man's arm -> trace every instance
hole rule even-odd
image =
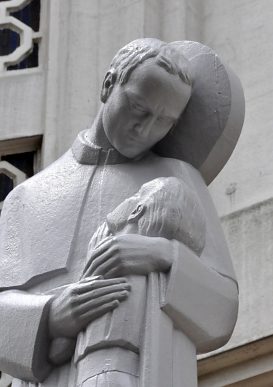
[[[0,346],[1,350],[0,355],[0,370],[17,378],[35,382],[42,381],[49,374],[51,367],[47,359],[49,342],[48,335],[47,322],[51,296],[39,295],[32,295],[22,291],[10,290],[0,293]]]
[[[183,244],[174,240],[170,241],[163,238],[128,234],[107,240],[96,252],[89,269],[90,273],[99,274],[107,277],[131,274],[147,275],[151,272],[169,272],[166,293],[163,297],[162,308],[168,315],[176,327],[184,332],[195,344],[199,352],[207,352],[223,345],[227,342],[233,330],[237,318],[238,300],[238,291],[237,284],[233,276],[233,270],[226,270],[231,263],[229,254],[225,244],[220,249],[219,242],[224,241],[219,222],[215,217],[214,226],[209,224],[207,233],[206,244],[203,254],[199,257]],[[215,242],[210,241],[209,234],[216,224],[218,229],[215,233]],[[221,262],[227,263],[221,266]]]
[[[174,322],[195,344],[199,352],[207,352],[225,344],[230,337],[237,319],[238,303],[238,288],[231,260],[220,222],[208,191],[199,173],[192,166],[186,166],[192,182],[192,189],[197,193],[206,221],[206,240],[204,250],[200,258],[184,245],[172,240],[172,258],[173,262],[170,270],[168,284],[162,308],[171,318]]]
[[[0,276],[1,280],[0,305],[0,369],[5,372],[13,376],[23,379],[35,382],[43,380],[47,376],[50,371],[51,367],[47,359],[48,349],[47,324],[47,320],[50,302],[52,296],[46,295],[34,295],[27,292],[11,289],[11,285],[6,289],[6,283],[9,284],[16,281],[22,272],[27,272],[28,266],[23,259],[23,248],[27,234],[24,219],[24,188],[18,186],[10,193],[5,201],[1,215],[0,222]],[[19,256],[22,263],[18,266]]]
[[[173,240],[174,260],[169,275],[166,293],[162,303],[162,310],[167,313],[172,320],[175,326],[183,331],[194,343],[199,353],[206,352],[216,349],[224,345],[229,339],[232,333],[237,318],[238,304],[238,290],[236,282],[232,278],[225,277],[206,265],[204,261],[200,260],[194,253],[182,244]]]
[[[62,309],[56,311],[57,298],[50,295],[39,295],[31,294],[31,282],[19,281],[28,277],[28,272],[38,267],[37,262],[43,263],[40,256],[33,256],[30,241],[33,236],[26,227],[32,220],[26,217],[26,200],[24,187],[18,185],[6,199],[0,219],[0,320],[0,370],[20,379],[36,382],[41,381],[49,374],[51,367],[50,362],[57,364],[49,358],[60,354],[55,351],[59,349],[59,338],[66,337],[68,325],[73,323],[77,318],[81,320],[78,326],[76,326],[71,335],[76,337],[79,330],[89,323],[96,316],[107,312],[118,306],[119,302],[126,298],[129,288],[125,279],[119,279],[104,281],[100,281],[95,290],[91,289],[94,281],[87,279],[81,284],[77,283],[73,285],[67,295],[69,300],[66,304],[67,308],[66,313],[62,313]],[[36,240],[36,250],[47,248],[48,244],[42,244],[43,240]],[[50,345],[54,337],[58,340],[57,348]],[[61,320],[63,315],[68,324]],[[18,284],[24,284],[18,291]],[[58,356],[57,363],[61,362]]]

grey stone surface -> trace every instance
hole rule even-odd
[[[128,387],[137,383],[129,374],[138,378],[141,386],[167,387],[172,379],[172,386],[196,386],[196,351],[205,352],[222,346],[231,335],[237,317],[238,297],[237,284],[229,254],[217,215],[200,172],[182,160],[157,155],[149,150],[171,130],[185,109],[194,89],[194,73],[190,73],[191,63],[172,45],[166,45],[157,40],[148,39],[131,43],[115,57],[104,79],[101,96],[103,104],[91,128],[80,135],[66,154],[42,172],[15,188],[5,202],[1,219],[0,307],[3,312],[0,317],[0,339],[1,353],[0,368],[18,378],[13,386],[31,386],[39,380],[41,386],[74,386],[77,381],[103,384],[104,380],[96,380],[98,374],[103,373],[112,381],[116,370],[124,374],[118,385]],[[169,237],[171,221],[163,234],[142,235],[138,230],[117,232],[90,247],[89,242],[105,219],[114,226],[113,214],[122,219],[121,203],[136,194],[142,185],[162,176],[179,180],[183,188],[182,201],[182,238],[176,233]],[[142,291],[133,292],[139,284],[144,294],[140,298],[140,304],[146,298],[146,309],[138,308],[142,315],[132,328],[142,332],[142,340],[135,347],[131,333],[128,341],[124,339],[125,329],[114,334],[114,339],[107,344],[102,336],[87,355],[79,356],[78,365],[68,359],[59,357],[61,345],[71,344],[89,325],[93,329],[99,317],[105,319],[108,313],[117,314],[117,322],[129,309],[128,318],[133,318],[128,303],[133,302]],[[130,227],[144,216],[143,207],[137,207],[124,217]],[[20,322],[24,327],[24,335],[19,340],[16,335]],[[219,163],[225,164],[227,157],[224,148]],[[241,130],[240,123],[233,128],[237,134]],[[181,357],[184,361],[181,367],[178,361]],[[112,329],[118,328],[118,323],[114,323]],[[230,93],[228,106],[232,106]]]
[[[233,335],[228,345],[222,348],[221,353],[255,341],[268,338],[273,334],[271,319],[273,313],[272,296],[272,276],[273,270],[271,224],[273,185],[272,153],[273,135],[272,128],[273,112],[272,108],[273,78],[272,67],[273,51],[269,49],[273,26],[271,22],[273,14],[273,5],[265,1],[254,0],[250,3],[243,0],[232,0],[228,2],[221,0],[209,0],[204,3],[203,41],[213,48],[225,62],[232,67],[242,82],[246,100],[246,113],[244,127],[236,148],[226,166],[211,184],[209,189],[223,225],[240,287],[240,297],[238,321]],[[232,383],[232,374],[229,370],[222,384]],[[250,362],[249,369],[253,369],[254,365]],[[245,371],[242,365],[242,376]]]
[[[244,120],[244,96],[241,83],[231,69],[224,65],[217,54],[210,48],[198,42],[185,41],[171,43],[190,61],[190,67],[194,81],[190,100],[175,129],[168,134],[156,147],[156,151],[163,156],[179,158],[189,163],[200,170],[207,184],[211,183],[223,167],[233,151],[239,137]]]

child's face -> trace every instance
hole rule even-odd
[[[144,214],[145,210],[145,206],[140,203],[140,199],[137,194],[122,202],[113,212],[107,215],[107,224],[110,231],[115,235],[128,234],[138,234],[138,219]]]
[[[110,231],[115,235],[126,232],[124,230],[128,231],[129,229],[130,233],[136,233],[132,231],[136,230],[135,229],[133,224],[128,224],[128,219],[130,215],[134,210],[134,209],[137,205],[139,200],[135,195],[125,200],[109,214],[107,216],[106,221]]]
[[[115,234],[116,236],[120,235],[129,234],[138,234],[138,227],[137,223],[126,223],[124,227],[116,231]]]

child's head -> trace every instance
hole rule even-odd
[[[174,177],[165,178],[161,177],[144,184],[137,193],[123,202],[112,212],[107,217],[107,223],[110,230],[113,234],[139,234],[154,237],[163,237],[167,239],[175,239],[182,242],[198,254],[202,252],[205,241],[205,220],[197,198],[193,191]]]

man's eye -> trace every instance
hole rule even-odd
[[[157,119],[158,123],[164,124],[168,126],[172,126],[174,123],[173,119],[166,117],[159,116]]]
[[[131,106],[134,110],[140,113],[144,113],[145,114],[146,112],[144,108],[140,105],[133,103],[132,102]]]

